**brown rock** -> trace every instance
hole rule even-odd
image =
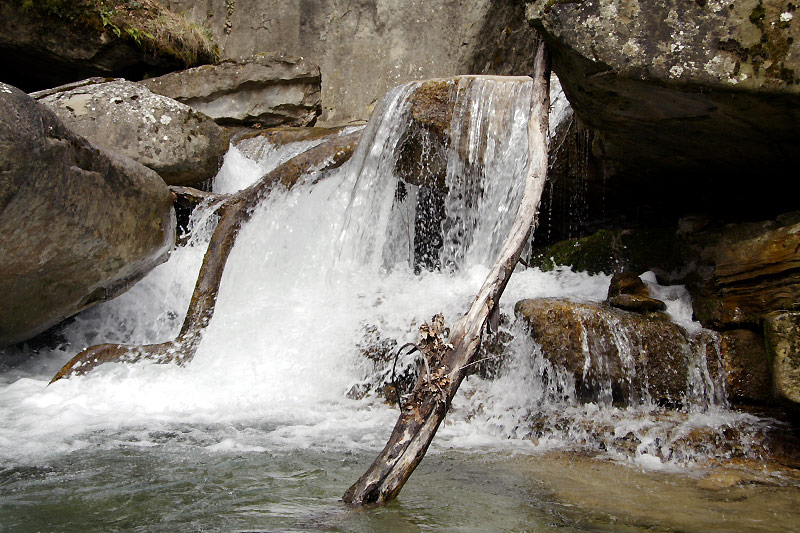
[[[796,407],[800,407],[800,312],[777,312],[768,314],[764,321],[764,326],[767,349],[773,374],[773,389],[776,396],[780,399],[788,402]]]
[[[642,315],[612,308],[604,304],[548,299],[531,299],[518,302],[514,312],[528,323],[532,336],[541,347],[544,357],[554,364],[559,365],[573,375],[579,396],[585,401],[602,400],[603,389],[610,390],[614,400],[635,403],[648,396],[658,401],[675,404],[684,401],[689,385],[689,370],[699,356],[705,355],[709,339],[691,336],[681,327],[658,315]],[[716,390],[706,392],[713,396],[717,395],[716,384],[719,378],[718,361],[711,361],[706,364]]]
[[[746,329],[736,329],[720,332],[722,357],[727,374],[727,389],[729,396],[733,399],[756,401],[768,401],[772,396],[771,374],[763,335],[759,332]]]

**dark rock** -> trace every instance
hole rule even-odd
[[[633,404],[648,398],[669,404],[678,404],[688,401],[718,401],[722,390],[718,357],[708,346],[711,340],[707,331],[694,336],[662,315],[642,315],[612,308],[602,304],[549,299],[531,299],[518,302],[514,312],[529,325],[532,337],[541,347],[543,356],[553,364],[565,369],[574,379],[579,398],[583,401],[617,401]],[[696,367],[707,378],[703,383],[690,383]]]
[[[769,366],[769,360],[766,353],[764,336],[760,332],[746,329],[736,329],[721,332],[721,350],[726,372],[727,391],[731,399],[738,401],[762,402],[770,400],[772,396],[771,374]]]
[[[630,271],[615,274],[611,279],[608,292],[609,299],[619,295],[630,295],[644,297],[650,297],[650,292],[647,286],[638,275]]]
[[[145,80],[141,82],[153,92],[175,99],[211,117],[221,124],[259,124],[263,126],[306,126],[314,123],[321,112],[321,81],[319,68],[308,64],[301,59],[272,55],[260,54],[250,59],[242,61],[226,61],[217,65],[202,66]]]
[[[217,49],[207,33],[152,0],[129,2],[122,0],[107,0],[103,3],[87,0],[52,1],[4,0],[0,5],[0,79],[30,92],[95,76],[119,76],[138,80],[147,75],[157,75],[217,60]]]
[[[767,315],[764,321],[764,327],[768,354],[773,374],[773,390],[776,397],[781,400],[787,402],[796,409],[800,409],[800,312],[777,312]]]
[[[65,318],[96,303],[121,293],[165,258],[174,240],[174,218],[170,190],[157,174],[132,160],[93,146],[88,141],[69,130],[52,112],[19,90],[0,83],[0,230],[0,290],[4,303],[0,311],[0,345],[8,345],[30,338]]]
[[[706,3],[677,0],[650,0],[622,3],[610,0],[584,2],[536,0],[527,5],[527,17],[548,42],[553,56],[553,66],[578,117],[598,134],[591,150],[604,161],[605,211],[643,221],[664,220],[692,211],[706,211],[749,220],[774,216],[779,212],[795,209],[800,182],[785,179],[785,169],[800,165],[800,152],[796,149],[800,107],[800,24],[791,4],[776,0],[744,0],[733,3]],[[761,176],[758,188],[751,185],[752,175]]]
[[[194,185],[215,176],[221,159],[229,145],[227,133],[208,117],[179,102],[151,92],[143,85],[123,80],[90,79],[82,82],[31,94],[55,112],[65,124],[94,143],[127,156],[156,171],[170,185]]]

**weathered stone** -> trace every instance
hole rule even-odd
[[[205,31],[166,9],[155,0],[126,1],[122,0],[71,0],[67,1],[41,0],[4,0],[0,6],[0,79],[29,92],[95,76],[118,76],[139,80],[145,75],[155,75],[214,61],[217,53],[216,46]]]
[[[602,156],[606,169],[605,212],[649,221],[701,210],[719,213],[748,213],[749,217],[773,216],[782,210],[797,209],[794,200],[800,191],[800,182],[785,179],[785,169],[800,165],[800,152],[796,148],[797,125],[800,121],[800,27],[792,4],[777,0],[711,0],[691,3],[684,0],[597,0],[590,2],[538,0],[528,3],[527,16],[549,43],[553,56],[553,66],[578,117],[599,134],[592,151]],[[760,176],[758,188],[751,185],[752,175]]]
[[[338,125],[368,118],[379,98],[392,87],[408,81],[451,76],[468,73],[495,74],[528,74],[532,72],[534,35],[524,17],[524,5],[516,0],[430,0],[426,2],[406,0],[313,0],[291,3],[271,0],[164,0],[174,12],[185,12],[187,18],[209,26],[222,46],[222,56],[232,59],[246,58],[262,52],[277,52],[299,57],[320,67],[323,82],[321,124]]]
[[[0,235],[0,291],[3,301],[0,311],[0,345],[7,345],[27,339],[80,310],[125,291],[127,287],[164,259],[174,240],[174,226],[171,193],[159,176],[136,162],[96,147],[70,130],[47,108],[13,87],[0,83]]]
[[[796,408],[800,408],[800,312],[776,312],[768,314],[764,321],[764,326],[767,348],[773,375],[774,394],[781,400],[790,402]]]
[[[602,304],[549,299],[531,299],[518,302],[514,312],[530,326],[531,335],[541,347],[544,357],[552,363],[565,369],[574,378],[578,395],[584,401],[607,401],[612,400],[634,403],[648,397],[660,402],[676,404],[689,400],[695,392],[690,385],[690,367],[698,364],[699,355],[706,355],[708,339],[701,336],[693,337],[684,329],[658,314],[642,315],[612,308]],[[707,365],[706,372],[713,383],[719,379],[719,362],[711,360]],[[714,397],[721,392],[705,390],[704,394]]]
[[[221,157],[228,148],[228,136],[212,119],[172,99],[152,93],[144,86],[123,80],[92,79],[54,89],[31,94],[50,108],[71,128],[95,144],[125,155],[154,170],[168,183],[174,185],[192,185],[214,176],[219,167]]]
[[[204,66],[145,80],[141,82],[153,92],[175,99],[211,117],[221,124],[260,124],[264,126],[306,126],[314,123],[321,110],[320,94],[321,84],[319,68],[311,65],[300,59],[283,56],[259,54],[253,58],[242,61],[226,61],[220,64]]]
[[[744,329],[736,329],[721,332],[721,350],[726,373],[727,390],[729,395],[733,400],[755,401],[761,402],[770,400],[772,396],[771,374],[766,350],[764,337],[760,332]]]

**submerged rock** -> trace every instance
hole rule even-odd
[[[170,190],[156,173],[132,160],[94,146],[70,130],[47,108],[13,87],[0,83],[0,166],[3,178],[0,182],[0,234],[0,291],[3,301],[0,311],[0,347],[28,339],[67,317],[98,302],[121,293],[164,259],[174,240],[174,218]]]
[[[661,314],[643,315],[613,308],[603,304],[552,299],[528,299],[516,303],[515,313],[529,325],[532,337],[541,347],[543,356],[555,366],[563,369],[574,378],[577,393],[581,401],[638,403],[649,399],[673,405],[693,402],[712,403],[724,400],[723,387],[719,381],[721,373],[718,353],[708,347],[714,343],[709,331],[694,336]],[[706,363],[707,351],[714,357]]]
[[[211,117],[221,124],[259,124],[265,126],[306,126],[313,123],[321,112],[321,81],[319,68],[308,64],[304,60],[282,56],[260,54],[252,58],[242,61],[226,61],[217,65],[202,66],[145,80],[141,82],[153,92],[175,99]]]
[[[208,117],[179,102],[151,92],[144,86],[121,79],[109,80],[97,78],[31,94],[54,111],[65,124],[94,143],[133,159],[156,171],[169,185],[194,185],[215,176],[220,164],[220,158],[228,148],[228,134]]]

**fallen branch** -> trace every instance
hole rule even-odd
[[[498,302],[534,225],[547,173],[547,146],[550,66],[548,50],[541,41],[536,50],[534,86],[529,127],[529,162],[523,199],[510,232],[495,264],[466,315],[457,323],[450,337],[451,346],[446,348],[440,362],[419,377],[410,399],[403,407],[388,443],[366,472],[343,496],[345,503],[352,505],[387,502],[395,498],[426,452],[455,395],[479,346],[483,330],[489,324],[495,323],[499,313]]]
[[[289,189],[304,175],[314,170],[323,171],[341,166],[352,154],[360,136],[360,131],[350,134],[337,136],[291,159],[264,176],[252,186],[228,197],[216,196],[219,200],[217,211],[219,221],[208,246],[183,325],[176,339],[164,343],[138,346],[115,344],[103,344],[89,347],[70,360],[54,377],[50,383],[74,374],[83,374],[101,364],[108,362],[135,362],[145,359],[161,363],[175,363],[184,364],[193,358],[201,340],[203,332],[213,316],[220,283],[226,262],[240,229],[250,218],[255,207],[266,198],[275,185],[280,184]]]

